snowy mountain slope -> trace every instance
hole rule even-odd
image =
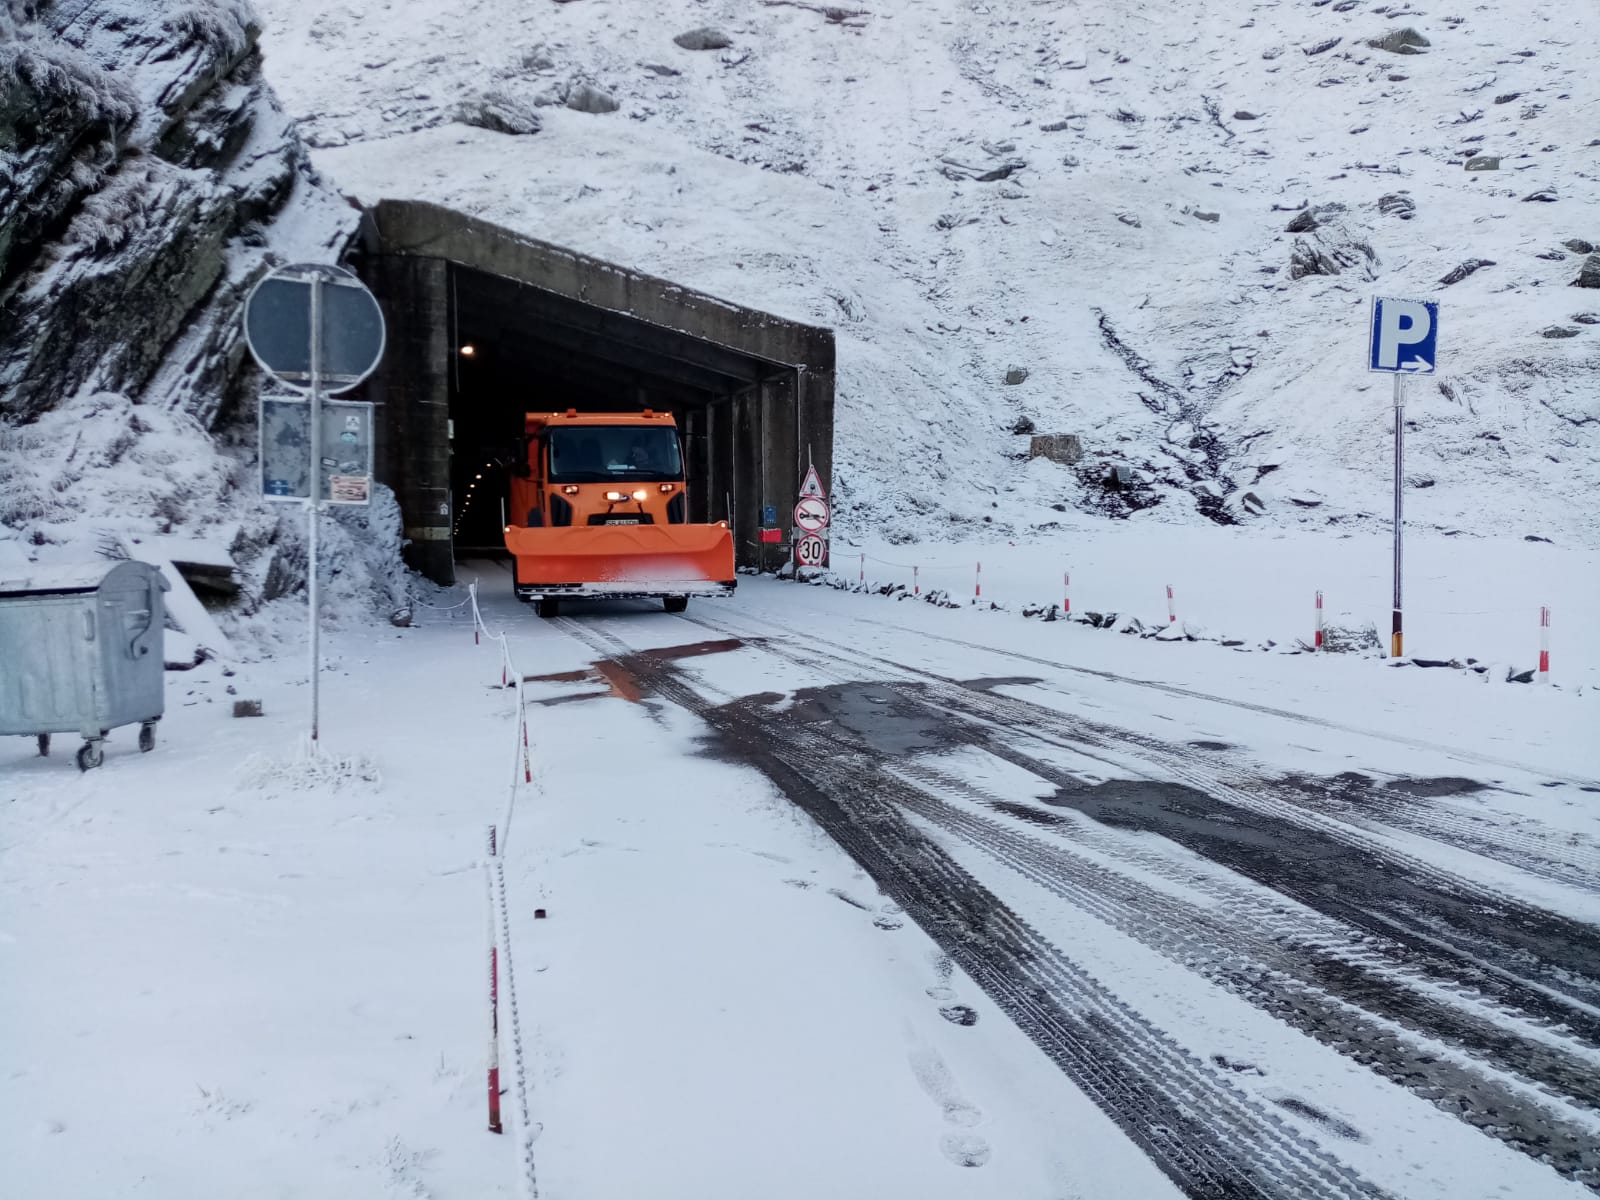
[[[1417,382],[1408,401],[1416,520],[1429,525],[1593,540],[1580,500],[1600,479],[1599,414],[1588,378],[1600,364],[1599,330],[1571,318],[1600,309],[1594,292],[1569,287],[1585,256],[1562,245],[1596,239],[1598,96],[1581,51],[1600,33],[1600,13],[1546,2],[1439,14],[1344,0],[1222,8],[1207,3],[881,4],[859,13],[802,5],[669,2],[646,13],[604,0],[525,6],[498,0],[344,0],[319,9],[263,0],[268,75],[307,130],[317,162],[357,197],[421,196],[744,303],[836,327],[840,340],[838,480],[849,520],[871,521],[897,537],[935,536],[988,518],[1013,531],[1049,523],[1054,502],[1124,508],[1100,489],[1104,461],[1125,460],[1142,470],[1136,499],[1170,520],[1196,511],[1195,492],[1219,518],[1322,522],[1384,511],[1390,469],[1387,383],[1364,370],[1368,296],[1439,293],[1444,302],[1441,379]],[[1009,430],[1024,415],[1042,430],[1083,433],[1089,457],[1077,474],[1015,461],[1026,443]],[[450,123],[458,104],[488,92],[543,116],[542,132],[517,137]],[[586,84],[614,98],[618,111],[597,114],[560,107]],[[687,51],[673,36],[706,25],[727,33],[726,49]],[[1336,205],[1316,231],[1286,231],[1303,206]],[[1437,281],[1475,257],[1495,263],[1446,288]],[[1499,171],[1465,172],[1466,154],[1500,155]],[[1345,263],[1341,274],[1292,277],[1291,256],[1319,270]],[[1428,45],[1369,46],[1412,28]],[[1010,365],[1029,370],[1022,385],[1003,384]],[[1239,504],[1251,489],[1266,513]]]

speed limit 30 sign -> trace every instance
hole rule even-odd
[[[824,565],[826,559],[827,545],[824,539],[816,534],[805,534],[795,542],[795,553],[797,562],[802,566],[817,567]]]

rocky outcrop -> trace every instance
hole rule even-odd
[[[182,409],[209,425],[240,385],[244,354],[236,319],[245,294],[272,257],[335,257],[353,228],[355,215],[315,179],[296,134],[261,78],[255,17],[239,0],[127,3],[119,0],[61,0],[26,7],[0,54],[0,156],[10,160],[0,172],[0,303],[10,318],[0,329],[0,418],[26,422],[75,392],[113,392]],[[293,233],[275,227],[275,218],[294,201]]]
[[[271,595],[264,580],[291,591],[305,578],[296,530],[260,500],[252,466],[257,372],[249,366],[239,318],[250,287],[272,266],[295,260],[336,261],[355,229],[359,213],[314,175],[297,132],[262,78],[257,19],[246,0],[0,0],[0,313],[0,535],[66,554],[92,554],[108,534],[182,531],[230,546],[242,575],[236,613],[247,613]],[[375,516],[363,511],[349,546],[383,545],[360,569],[346,571],[355,585],[390,592],[388,558],[397,563],[398,538],[373,538]]]

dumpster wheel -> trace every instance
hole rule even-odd
[[[103,743],[97,740],[87,742],[77,751],[76,761],[80,771],[87,771],[92,768],[101,766],[104,760]]]
[[[155,747],[155,727],[153,722],[145,722],[141,726],[138,738],[138,747],[141,752],[148,752]]]

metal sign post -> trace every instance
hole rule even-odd
[[[327,502],[368,504],[371,490],[372,432],[371,405],[331,403],[344,411],[345,428],[337,434],[339,454],[324,458],[324,392],[336,393],[357,385],[374,370],[383,353],[386,332],[381,311],[371,292],[349,271],[332,265],[298,264],[277,269],[257,283],[245,305],[244,321],[247,344],[259,364],[288,386],[307,393],[306,415],[309,423],[302,442],[294,428],[293,403],[262,398],[262,494],[268,499],[299,500],[307,505],[310,732],[311,752],[319,750],[320,644],[318,548],[320,516]],[[304,496],[297,487],[302,444],[309,452]],[[269,405],[275,407],[272,439],[267,438]],[[328,496],[324,495],[324,468],[337,473],[327,476]],[[364,465],[365,476],[350,473]]]
[[[1374,297],[1369,340],[1369,370],[1394,375],[1394,523],[1391,658],[1403,657],[1402,559],[1404,454],[1404,381],[1407,374],[1434,374],[1437,362],[1438,302]]]

